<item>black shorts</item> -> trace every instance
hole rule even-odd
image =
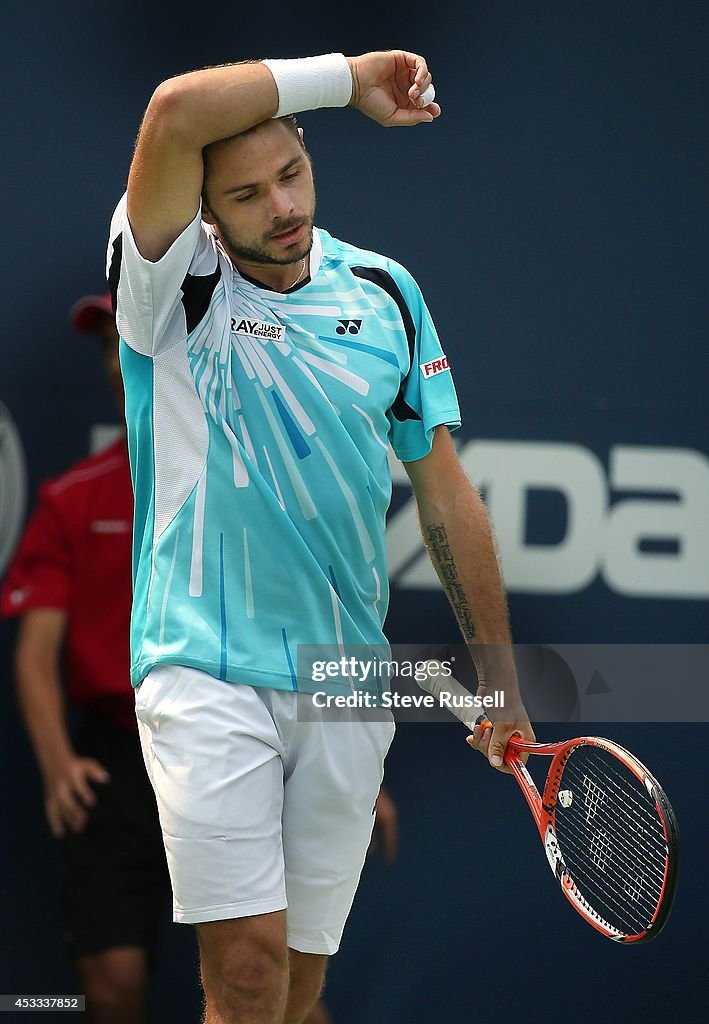
[[[72,958],[120,946],[138,946],[147,950],[151,966],[155,963],[157,937],[164,908],[171,891],[154,794],[144,766],[138,735],[95,715],[86,715],[73,739],[77,754],[97,759],[111,775],[111,782],[92,785],[98,800],[90,810],[88,823],[82,833],[67,833],[59,843],[61,900],[66,941]]]

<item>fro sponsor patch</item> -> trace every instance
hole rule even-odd
[[[443,354],[442,357],[426,363],[420,364],[420,368],[423,376],[426,379],[442,372],[448,371],[450,369],[447,357]]]
[[[268,322],[246,319],[238,319],[232,316],[231,323],[231,331],[234,333],[241,333],[266,340],[277,341],[282,341],[285,331],[284,326]]]

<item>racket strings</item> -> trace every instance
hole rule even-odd
[[[639,780],[612,754],[600,747],[584,746],[573,751],[563,770],[555,814],[556,834],[568,871],[583,899],[613,927],[627,934],[638,934],[646,929],[654,918],[663,890],[667,859],[667,846],[662,825],[653,799]]]
[[[602,799],[596,800],[590,810],[585,800],[584,821],[580,824],[591,832],[599,832],[604,827],[620,845],[631,851],[633,856],[646,864],[651,871],[660,868],[663,872],[666,853],[666,844],[659,819],[653,820],[646,816],[641,817],[627,798],[627,791],[601,772],[599,777],[607,782]],[[581,772],[570,771],[568,775],[578,792],[589,788],[589,772],[585,769]]]
[[[595,878],[575,865],[571,877],[577,892],[593,913],[600,917],[613,928],[627,935],[641,934],[645,930],[652,919],[652,914],[648,914],[644,909],[630,906],[616,887],[606,884],[602,888]]]
[[[626,824],[627,834],[621,833],[622,822],[617,816],[612,819],[608,818],[604,811],[599,809],[594,816],[599,825],[604,824],[616,833],[615,837],[620,846],[624,848],[629,858],[633,857],[643,864],[652,872],[656,872],[658,863],[658,853],[662,860],[663,866],[666,852],[666,846],[663,835],[658,845],[656,833],[648,831],[641,822],[636,823],[631,817],[629,809],[625,807],[620,813],[625,810],[629,820]],[[642,831],[642,839],[654,844],[649,848],[638,841],[638,831]],[[569,772],[571,779],[576,779],[577,787],[584,783],[579,781],[578,774]],[[622,795],[622,790],[616,790],[616,795]],[[618,811],[618,807],[614,807],[614,811]]]
[[[605,919],[614,928],[628,935],[638,934],[645,930],[653,918],[656,904],[649,906],[637,899],[632,900],[627,891],[619,887],[623,885],[621,878],[615,878],[616,884],[606,875],[601,881],[594,867],[585,865],[583,850],[578,844],[567,844],[564,851],[565,861],[569,874],[579,894],[594,912]]]
[[[649,841],[652,845],[647,852],[654,863],[657,853],[664,858],[666,851],[666,841],[662,823],[657,814],[654,801],[637,778],[626,769],[623,776],[614,766],[608,771],[608,765],[598,759],[591,763],[587,757],[586,763],[579,764],[579,758],[573,755],[565,767],[563,779],[576,780],[577,789],[580,781],[584,801],[586,822],[590,825],[593,819],[610,805],[614,813],[613,821],[619,827],[622,821],[634,839],[633,847],[637,846],[640,853],[644,852],[643,842]],[[606,756],[621,764],[612,754]],[[588,795],[591,790],[594,796],[589,800]],[[594,754],[600,748],[591,748]],[[642,831],[642,836],[638,838],[638,831]],[[618,820],[619,813],[623,819]]]
[[[654,822],[649,822],[644,818],[640,819],[631,806],[623,805],[623,791],[611,785],[613,804],[610,811],[601,808],[594,819],[600,829],[601,825],[613,831],[618,842],[625,850],[628,857],[637,859],[639,866],[644,865],[648,873],[648,883],[660,871],[658,882],[660,889],[667,850],[667,846],[659,819]]]
[[[643,894],[640,883],[642,879],[636,875],[633,879],[632,891],[625,885],[630,874],[626,876],[610,855],[612,851],[612,845],[606,832],[599,829],[596,835],[586,836],[585,842],[575,833],[568,829],[560,828],[557,818],[557,835],[565,862],[581,896],[595,912],[615,928],[628,934],[635,934],[644,930],[654,914],[657,903],[657,896]],[[627,845],[625,855],[627,859],[631,848]],[[602,866],[603,876],[598,878]]]
[[[663,848],[661,857],[654,860],[648,857],[639,843],[633,816],[627,814],[627,807],[616,804],[607,815],[596,808],[592,816],[586,813],[583,821],[573,822],[571,816],[567,816],[567,823],[576,825],[575,833],[571,828],[562,829],[568,842],[572,844],[577,856],[577,867],[584,867],[586,875],[598,876],[600,881],[612,887],[619,898],[628,906],[639,903],[646,905],[651,902],[650,913],[654,911],[658,896],[661,891],[665,860]],[[582,787],[589,779],[585,773],[581,781]],[[615,879],[621,888],[612,885],[611,879]],[[557,820],[561,822],[562,814]]]
[[[635,870],[625,871],[610,855],[601,863],[593,855],[592,851],[589,857],[589,849],[581,844],[580,840],[567,834],[564,838],[562,854],[569,869],[574,866],[577,873],[581,874],[602,893],[605,888],[613,891],[614,896],[634,915],[640,910],[646,912],[652,918],[660,894],[659,890],[648,891],[643,888],[641,874]],[[575,856],[567,856],[567,850],[572,850]],[[610,851],[608,841],[604,840],[605,847]],[[602,883],[598,878],[601,872],[603,873]]]
[[[645,929],[652,919],[657,903],[656,899],[651,905],[632,903],[626,891],[620,889],[606,878],[601,885],[597,876],[584,867],[584,850],[576,843],[569,843],[562,852],[569,872],[579,891],[591,908],[600,914],[600,906],[605,910],[601,915],[614,927],[628,934],[635,934]],[[569,846],[573,849],[577,858],[566,856]]]
[[[637,788],[632,790],[629,786],[627,778],[623,776],[613,767],[613,776],[606,770],[602,763],[596,766],[599,773],[615,791],[626,799],[627,810],[636,814],[639,825],[649,827],[648,837],[659,841],[663,848],[667,847],[662,824],[657,816],[654,803],[647,792],[636,777],[632,776]],[[645,799],[642,803],[634,797],[636,792],[642,793]]]
[[[613,838],[620,848],[617,853],[625,859],[624,872],[620,870],[620,876],[624,887],[634,899],[639,899],[637,882],[644,882],[647,894],[657,901],[661,894],[662,880],[654,877],[656,865],[642,858],[638,858],[634,867],[629,867],[637,853],[629,843],[619,842],[617,836]],[[616,860],[613,856],[613,841],[609,837],[609,831],[591,837],[586,846],[579,846],[597,870],[614,869]],[[573,842],[572,836],[568,834],[564,837]],[[627,884],[628,882],[634,882],[631,889]]]

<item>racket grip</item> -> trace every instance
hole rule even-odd
[[[419,686],[425,691],[436,697],[440,704],[452,713],[472,732],[477,725],[493,727],[493,723],[487,713],[474,706],[466,706],[465,699],[471,704],[471,700],[474,695],[456,679],[452,676],[444,676],[439,673],[440,663],[432,660],[425,663],[428,674],[426,679],[418,681]],[[505,759],[512,756],[513,748],[530,751],[542,745],[521,742],[516,736],[511,736],[508,742]],[[440,699],[443,693],[463,699],[459,701],[460,706],[454,705],[452,701],[444,704]]]
[[[425,691],[436,697],[441,707],[444,707],[457,717],[472,733],[480,717],[480,709],[473,706],[465,706],[465,697],[469,703],[474,695],[453,677],[449,675],[445,676],[440,673],[441,663],[431,660],[426,663],[427,677],[423,680],[418,680],[418,685]],[[449,703],[444,703],[441,699],[442,693],[461,698],[459,702],[460,706]]]

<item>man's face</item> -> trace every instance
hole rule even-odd
[[[215,225],[221,240],[230,256],[245,264],[286,265],[299,262],[311,249],[315,205],[315,193],[310,161],[294,130],[277,120],[271,120],[244,135],[217,143],[210,147],[205,163],[204,220]]]

